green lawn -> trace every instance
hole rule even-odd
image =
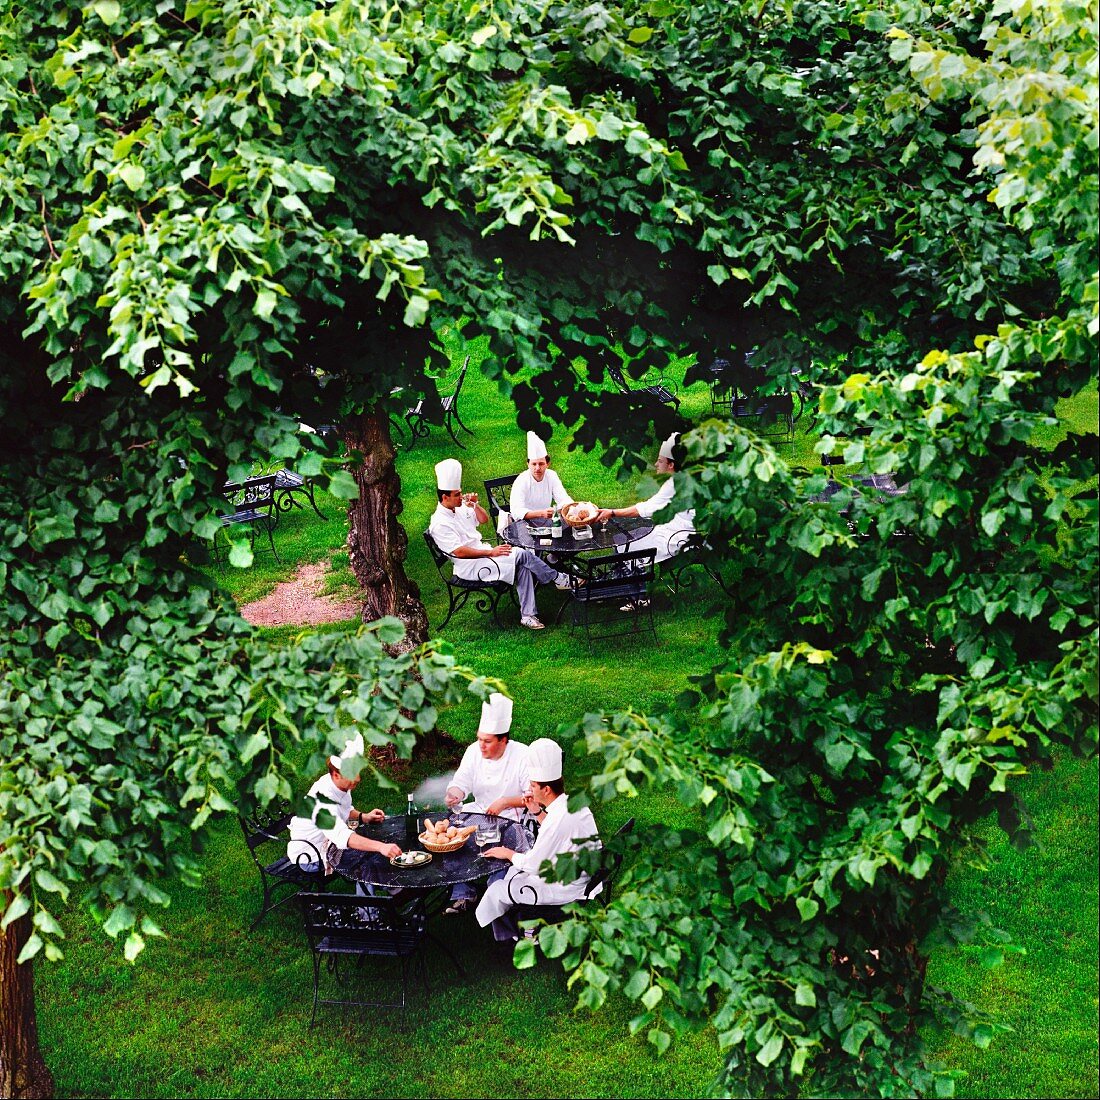
[[[252,935],[247,930],[257,902],[257,882],[234,822],[224,822],[208,842],[203,890],[173,885],[166,943],[153,945],[134,968],[81,914],[71,916],[64,963],[37,968],[41,1038],[61,1096],[707,1096],[719,1062],[711,1030],[676,1042],[663,1059],[626,1033],[629,1007],[619,999],[597,1014],[576,1010],[559,966],[545,962],[532,971],[516,972],[468,915],[441,924],[470,973],[465,982],[452,982],[445,957],[429,953],[435,993],[404,1035],[391,1015],[377,1010],[330,1011],[308,1032],[309,963],[293,912],[278,910]],[[1055,774],[1030,777],[1024,785],[1042,846],[1021,856],[992,835],[992,866],[985,871],[962,865],[953,870],[950,890],[965,904],[983,906],[1029,950],[995,972],[980,970],[968,957],[941,951],[932,959],[931,979],[1000,1012],[1016,1031],[984,1053],[932,1035],[947,1062],[968,1072],[958,1091],[965,1096],[1096,1096],[1097,1089],[1096,1010],[1096,764],[1066,759]],[[464,663],[507,682],[517,699],[513,732],[522,741],[549,734],[587,710],[609,708],[662,709],[716,654],[713,610],[699,586],[676,597],[664,594],[657,605],[658,646],[629,643],[592,653],[564,624],[536,634],[516,627],[500,631],[470,607],[453,619],[445,634]],[[277,535],[283,567],[263,557],[249,570],[216,572],[242,603],[263,594],[301,563],[339,556],[347,529],[339,503],[320,492],[324,523],[307,509],[282,518]],[[466,487],[524,468],[525,442],[496,386],[471,370],[461,411],[476,433],[462,454]],[[446,611],[446,598],[420,535],[435,505],[433,464],[454,451],[441,428],[400,458],[411,575],[419,582],[433,627]],[[570,452],[560,430],[550,446],[554,463],[574,497],[617,505],[635,500],[633,484],[618,485],[596,455]],[[643,830],[647,822],[689,823],[693,812],[660,791],[599,810],[600,826],[610,832],[632,813]],[[357,805],[400,805],[404,790],[448,763],[421,760],[402,777],[398,793],[359,788]],[[474,738],[479,705],[472,700],[444,714],[444,727],[464,744]],[[699,385],[686,392],[684,410],[697,420],[709,413],[709,393]],[[567,752],[567,779],[576,787],[590,771],[586,759]],[[790,449],[798,461],[814,465],[813,437],[801,436]],[[545,617],[551,617],[562,597],[544,589],[538,598]],[[291,638],[300,628],[270,630],[273,638]]]

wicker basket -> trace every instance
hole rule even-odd
[[[587,504],[594,508],[597,507],[590,502],[574,502],[565,505],[561,508],[560,513],[562,521],[567,525],[573,528],[590,526],[595,520],[595,514],[584,520],[571,518],[572,512],[583,504]]]
[[[463,832],[463,835],[450,839],[440,835],[439,839],[435,839],[436,834],[431,834],[423,832],[418,836],[418,840],[424,849],[430,852],[438,854],[444,854],[456,851],[464,846],[471,832]]]

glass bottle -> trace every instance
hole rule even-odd
[[[562,527],[562,522],[558,510],[556,507],[552,507],[551,524],[551,538],[560,538],[563,532]]]
[[[413,794],[410,792],[407,797],[407,810],[405,824],[405,829],[406,849],[411,848],[416,842],[419,831],[416,819],[416,808],[414,802]]]

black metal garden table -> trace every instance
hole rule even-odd
[[[354,882],[390,890],[400,889],[449,894],[450,888],[460,883],[476,882],[487,878],[495,871],[508,869],[509,862],[480,855],[472,834],[461,849],[450,853],[432,853],[432,861],[416,867],[393,866],[383,855],[349,849],[342,853],[337,869],[342,876]],[[518,852],[527,851],[533,843],[524,827],[514,820],[493,815],[440,810],[416,814],[418,824],[426,817],[436,821],[446,817],[455,825],[474,826],[483,822],[499,823],[501,827],[501,844]],[[418,840],[410,846],[406,838],[407,815],[394,815],[382,821],[361,826],[357,832],[372,839],[397,844],[404,851],[424,850]]]
[[[575,529],[564,524],[561,536],[551,538],[549,526],[541,526],[526,520],[516,520],[505,528],[502,537],[509,544],[531,550],[541,555],[552,554],[561,559],[567,559],[573,555],[600,550],[625,549],[630,543],[645,537],[654,530],[654,522],[638,517],[610,518],[606,523],[593,523],[588,528]],[[590,536],[578,535],[578,531],[591,531]]]
[[[352,882],[373,888],[383,888],[391,892],[406,891],[421,896],[422,910],[426,918],[435,915],[446,904],[453,886],[487,879],[495,872],[505,872],[510,865],[508,861],[482,856],[478,850],[472,833],[462,848],[450,853],[431,853],[431,861],[416,867],[395,866],[381,854],[348,849],[342,852],[337,868],[338,873]],[[500,823],[501,829],[501,844],[515,851],[527,851],[533,843],[527,831],[519,822],[494,815],[441,811],[420,812],[416,816],[418,834],[420,821],[427,817],[435,821],[446,818],[456,825],[469,826],[484,822]],[[418,840],[410,845],[406,835],[407,814],[389,816],[384,821],[360,826],[358,832],[373,839],[399,845],[404,852],[424,850]],[[461,976],[466,972],[447,942],[434,935],[429,928],[427,934],[448,956]]]

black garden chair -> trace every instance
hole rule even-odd
[[[604,862],[600,869],[590,878],[582,898],[570,904],[596,904],[605,908],[612,899],[613,888],[623,862],[623,853],[613,842],[629,835],[633,830],[636,820],[632,817],[615,832],[611,846],[604,850]],[[511,913],[517,921],[540,921],[548,924],[559,923],[567,917],[563,905],[541,904],[537,901],[538,894],[536,886],[522,877],[514,875],[508,878],[508,897],[514,908]]]
[[[234,526],[245,526],[249,534],[250,544],[255,554],[256,533],[257,527],[266,534],[271,551],[276,561],[281,563],[274,545],[273,532],[278,520],[279,510],[275,503],[276,475],[264,475],[236,483],[231,482],[224,485],[223,492],[232,510],[219,516],[222,531]],[[211,555],[215,561],[219,560],[218,539],[215,533]]]
[[[318,890],[325,880],[321,855],[306,841],[300,842],[307,847],[307,852],[295,862],[286,856],[286,848],[289,838],[288,828],[292,815],[284,804],[270,810],[249,815],[240,815],[239,820],[247,847],[260,877],[262,896],[260,911],[249,929],[254,931],[267,913],[291,899],[299,890]],[[305,869],[315,863],[317,870]]]
[[[457,406],[467,373],[470,356],[466,356],[454,386],[450,393],[440,398],[439,408],[443,423],[455,444],[461,449],[466,449],[454,431],[455,422],[468,434],[474,434],[462,420]],[[410,433],[409,448],[411,449],[419,439],[426,439],[430,433],[430,425],[426,410],[426,398],[421,398],[414,407],[407,411],[404,418]]]
[[[319,1005],[400,1009],[404,1028],[410,978],[415,964],[427,991],[428,987],[427,969],[420,950],[427,936],[427,921],[421,904],[410,905],[407,899],[384,895],[303,893],[296,895],[313,964],[313,1003],[309,1028],[314,1027]],[[380,997],[392,992],[395,984],[384,966],[391,959],[400,982],[400,997],[366,999],[361,995],[373,984]],[[322,970],[332,978],[333,996],[322,996]]]
[[[620,392],[624,394],[645,393],[662,403],[678,410],[680,399],[676,396],[674,385],[661,377],[657,383],[647,386],[633,387],[628,383],[620,366],[614,363],[607,363],[606,369],[609,376]]]
[[[573,625],[583,625],[589,642],[637,634],[647,629],[656,638],[649,588],[655,577],[655,550],[649,549],[619,554],[579,557],[572,566],[571,582]]]
[[[436,629],[442,630],[454,614],[464,606],[472,596],[476,610],[485,613],[491,613],[496,624],[501,627],[505,625],[500,619],[498,612],[499,603],[504,594],[514,593],[513,585],[499,579],[489,579],[497,576],[495,568],[487,559],[484,569],[485,579],[464,579],[454,576],[453,569],[448,571],[448,564],[453,565],[452,559],[440,549],[430,533],[425,530],[424,538],[448,595],[449,605],[447,615]]]
[[[510,516],[510,489],[519,475],[508,476],[484,480],[484,486],[486,494],[487,507],[494,530],[498,535],[497,540],[499,544],[500,518],[502,514],[506,516]]]

